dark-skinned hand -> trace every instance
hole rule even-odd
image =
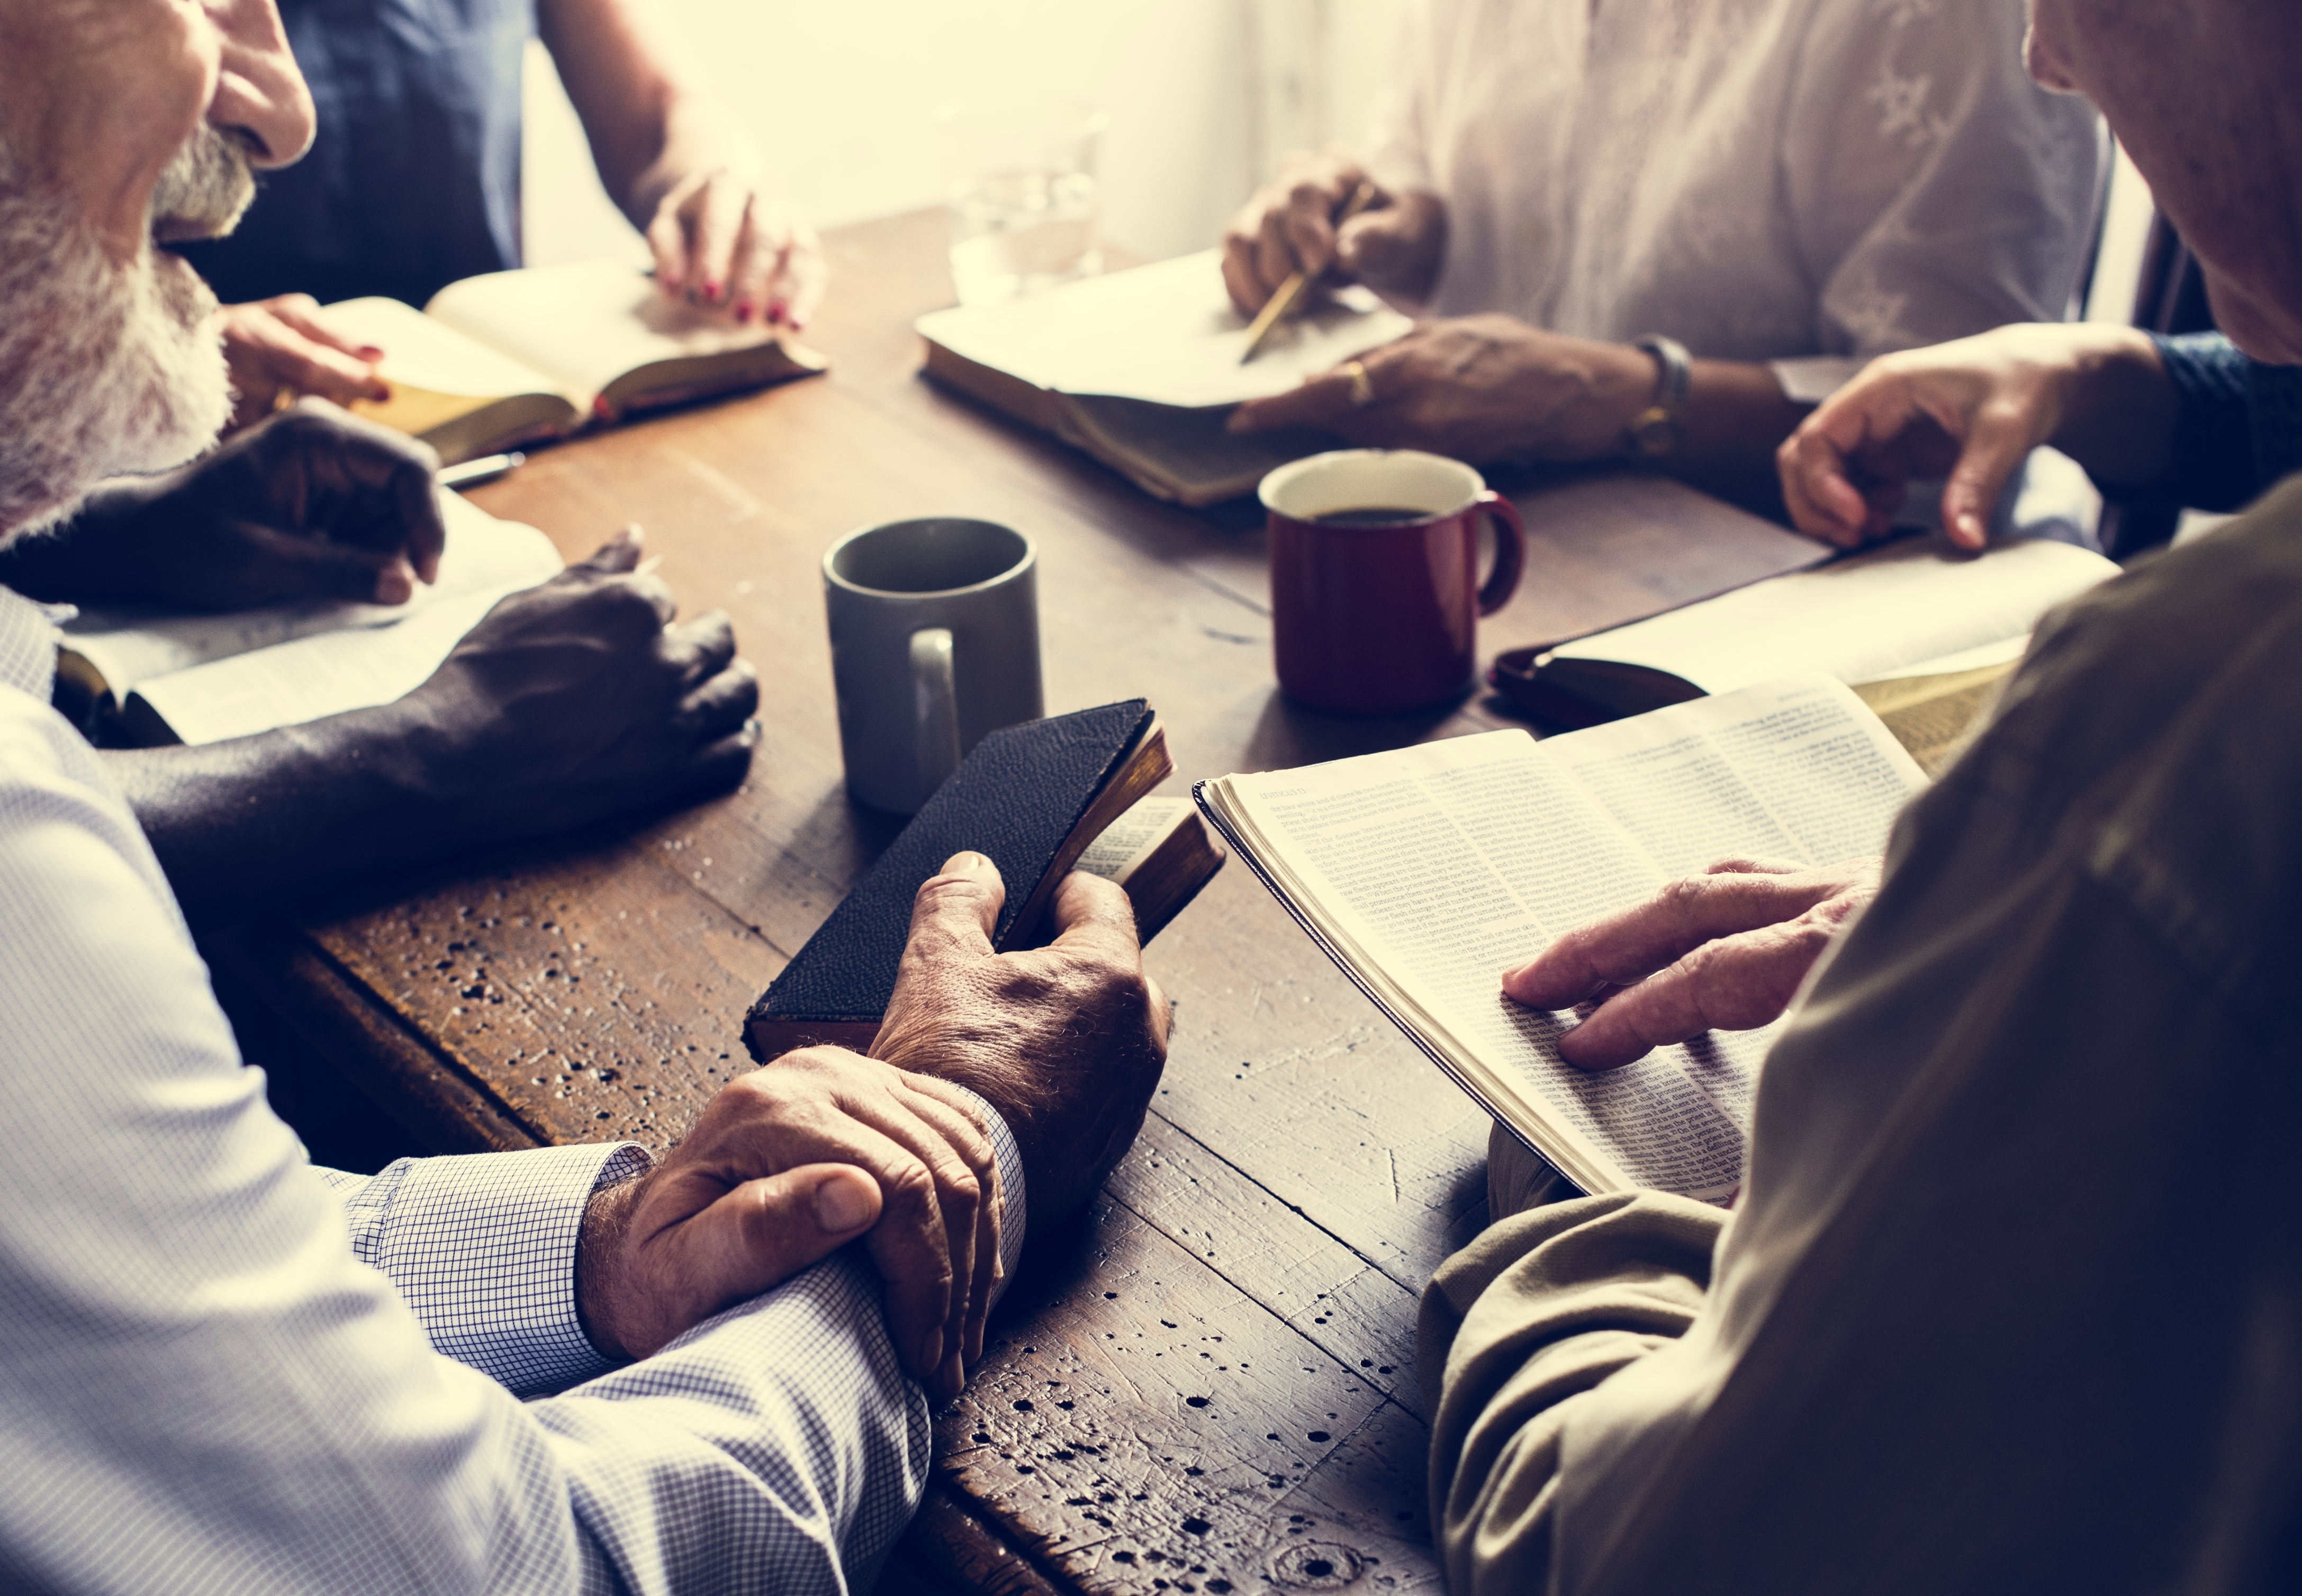
[[[1350,362],[1285,392],[1240,405],[1228,424],[1235,433],[1306,426],[1333,432],[1359,445],[1424,449],[1477,463],[1521,454],[1559,460],[1588,459],[1623,451],[1629,422],[1651,400],[1656,383],[1655,361],[1635,348],[1547,332],[1506,315],[1483,315],[1424,322],[1405,336],[1357,357],[1367,379],[1364,391],[1351,380]]]
[[[313,597],[397,604],[412,596],[415,582],[434,580],[445,536],[435,480],[437,457],[428,446],[316,399],[305,399],[287,412],[237,434],[197,461],[155,477],[114,481],[91,493],[70,523],[46,537],[13,540],[0,555],[0,581],[36,598],[79,603],[150,603],[180,609],[229,610]]]
[[[988,941],[1004,895],[996,869],[980,854],[961,853],[920,890],[897,987],[870,1058],[830,1046],[799,1050],[729,1085],[666,1163],[637,1183],[595,1197],[579,1260],[579,1294],[587,1326],[603,1350],[642,1356],[717,1309],[767,1288],[869,1229],[868,1249],[886,1285],[890,1335],[906,1366],[945,1399],[956,1394],[980,1349],[1006,1216],[989,1139],[954,1081],[991,1100],[1015,1136],[1027,1173],[1031,1219],[1044,1224],[1081,1206],[1132,1141],[1164,1065],[1168,1011],[1155,986],[1144,976],[1126,897],[1108,882],[1074,873],[1053,904],[1056,939],[1046,949],[997,955]]]
[[[1716,861],[1704,873],[1672,882],[1643,904],[1566,933],[1531,962],[1503,973],[1502,987],[1509,998],[1529,1006],[1556,1011],[1595,1002],[1587,1018],[1558,1038],[1561,1056],[1583,1070],[1605,1071],[1634,1062],[1656,1046],[1682,1042],[1710,1029],[1751,1029],[1768,1024],[1785,1012],[1811,966],[1845,923],[1877,895],[1881,862],[1873,856],[1818,869],[1780,861],[1737,858]]]
[[[464,844],[563,829],[626,811],[651,807],[741,779],[756,740],[757,674],[739,658],[728,617],[718,610],[675,625],[676,601],[660,578],[634,573],[643,544],[632,527],[550,582],[501,600],[417,690],[391,707],[393,744],[455,839]]]

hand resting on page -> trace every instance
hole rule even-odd
[[[435,480],[438,458],[428,445],[309,398],[184,466],[152,476],[115,478],[88,494],[70,519],[50,534],[14,540],[0,554],[0,581],[32,598],[83,604],[138,603],[184,610],[227,611],[307,598],[399,604],[435,577],[446,535]]]
[[[1869,856],[1818,869],[1774,860],[1731,858],[1666,886],[1645,903],[1567,932],[1530,962],[1503,973],[1502,990],[1518,1004],[1550,1010],[1595,1004],[1582,1022],[1560,1037],[1560,1055],[1581,1069],[1603,1071],[1634,1062],[1656,1046],[1682,1042],[1710,1029],[1751,1029],[1768,1024],[1785,1011],[1813,964],[1840,929],[1877,895],[1881,861]]]

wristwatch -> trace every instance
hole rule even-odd
[[[1629,422],[1626,434],[1630,452],[1639,458],[1656,459],[1670,454],[1680,441],[1681,425],[1691,384],[1691,356],[1684,345],[1668,337],[1649,335],[1634,340],[1634,346],[1653,357],[1660,370],[1653,400]]]

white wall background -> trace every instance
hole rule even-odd
[[[1061,87],[1096,100],[1111,119],[1101,153],[1105,239],[1139,255],[1160,258],[1211,244],[1235,207],[1289,147],[1359,138],[1401,0],[836,0],[808,6],[787,0],[664,0],[683,19],[716,86],[760,138],[818,225],[829,226],[941,202],[932,114],[938,103],[1022,83]],[[535,264],[635,250],[639,242],[599,188],[577,124],[540,45],[530,52],[526,177],[527,257]]]

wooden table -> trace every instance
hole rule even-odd
[[[689,612],[724,607],[761,677],[764,741],[739,792],[660,819],[366,886],[241,934],[229,971],[425,1147],[448,1152],[623,1138],[664,1146],[746,1060],[739,1018],[893,834],[844,795],[817,561],[833,538],[856,526],[924,513],[970,513],[1017,525],[1039,543],[1047,700],[1052,712],[1147,694],[1164,717],[1181,792],[1194,777],[1275,768],[1508,724],[1487,703],[1392,720],[1343,720],[1293,708],[1273,686],[1259,512],[1197,515],[1151,501],[1099,466],[919,381],[912,317],[950,300],[941,213],[927,212],[834,232],[835,290],[813,337],[836,361],[832,376],[624,428],[546,453],[474,498],[492,512],[539,524],[571,559],[637,519]],[[1412,1374],[1416,1300],[1432,1267],[1483,1225],[1485,1119],[1337,974],[1245,869],[1233,864],[1152,948],[1148,962],[1179,1005],[1171,1060],[1142,1138],[1084,1222],[1035,1239],[964,1397],[937,1417],[938,1476],[889,1591],[949,1582],[997,1591],[1435,1590],[1424,1492],[1427,1415]],[[1522,592],[1483,633],[1483,650],[1568,635],[1798,563],[1811,546],[1663,480],[1617,477],[1517,484],[1533,546]]]

